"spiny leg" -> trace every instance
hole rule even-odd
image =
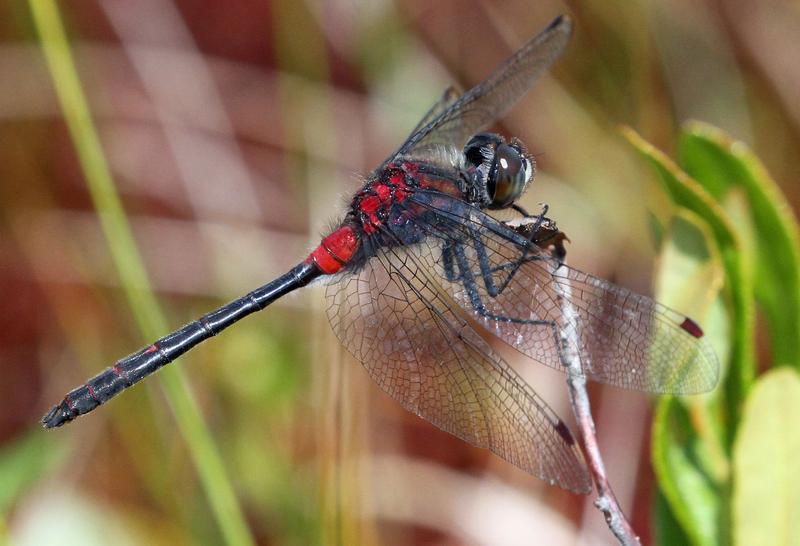
[[[511,281],[516,273],[523,264],[530,261],[538,261],[542,257],[535,256],[529,258],[528,254],[531,247],[534,243],[536,236],[545,219],[545,216],[549,209],[549,205],[543,204],[541,213],[535,217],[536,219],[532,227],[522,254],[519,259],[512,263],[499,266],[490,272],[498,270],[505,269],[510,267],[510,271],[506,278],[498,289],[498,293],[502,293]],[[474,238],[476,252],[486,254],[485,247],[479,238]],[[520,206],[515,204],[511,206],[526,218],[532,217]],[[494,280],[490,273],[489,278]]]
[[[553,320],[535,319],[531,318],[527,319],[499,315],[489,312],[482,300],[474,274],[469,268],[469,262],[466,255],[463,244],[454,242],[448,250],[448,258],[451,262],[449,267],[452,271],[452,260],[455,259],[460,272],[457,277],[453,271],[454,279],[461,281],[470,300],[470,304],[477,313],[482,317],[493,321],[534,326],[544,326],[550,330],[558,357],[561,364],[566,366],[565,356],[562,337],[559,333],[559,327]],[[491,270],[488,266],[488,257],[484,260],[478,260],[481,264],[481,274],[490,296],[494,298],[499,294],[491,277]],[[547,258],[539,256],[530,256],[527,261],[542,260]],[[484,245],[477,239],[476,244]],[[505,266],[514,265],[510,263]]]
[[[528,242],[524,247],[522,254],[518,259],[496,266],[492,266],[484,243],[480,234],[475,228],[468,227],[477,257],[486,289],[491,297],[496,297],[504,291],[513,279],[517,272],[524,263],[550,260],[550,257],[529,254],[531,247],[535,245],[534,241],[537,231],[541,227],[547,207],[546,205],[542,214],[538,217],[528,237]],[[498,287],[495,281],[494,274],[502,271],[509,271]],[[462,246],[461,253],[465,252]]]

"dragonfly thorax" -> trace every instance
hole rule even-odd
[[[514,139],[507,143],[502,136],[492,133],[479,133],[472,137],[463,150],[467,171],[476,191],[481,208],[500,209],[511,206],[525,191],[533,178],[535,170],[535,161],[528,153],[521,141]]]
[[[386,222],[394,205],[401,203],[407,198],[415,184],[414,178],[405,170],[394,165],[389,165],[380,175],[375,177],[366,184],[355,196],[351,207],[367,235],[374,233]]]

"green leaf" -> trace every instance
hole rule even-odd
[[[742,422],[734,448],[733,473],[734,482],[733,501],[733,531],[737,544],[752,546],[769,545],[800,545],[800,473],[797,466],[797,458],[800,451],[800,430],[796,422],[800,409],[800,379],[793,369],[784,368],[768,372],[756,383],[745,405]]]
[[[684,533],[671,510],[668,503],[665,498],[662,491],[657,489],[654,504],[654,519],[653,524],[654,530],[655,544],[666,546],[672,546],[678,544],[689,544],[691,539]]]
[[[738,421],[739,404],[744,398],[755,374],[754,345],[754,303],[751,297],[752,291],[751,265],[747,260],[740,237],[729,215],[702,186],[683,171],[667,156],[642,139],[635,131],[627,127],[622,129],[623,134],[654,169],[667,192],[675,204],[694,213],[706,223],[716,243],[725,272],[725,284],[730,302],[731,330],[731,347],[725,384],[726,410],[725,420],[732,431]]]
[[[723,289],[725,272],[713,236],[706,223],[698,216],[687,209],[679,208],[675,212],[669,225],[665,227],[661,237],[660,252],[655,273],[655,294],[658,301],[668,306],[697,319],[702,319],[704,330],[707,336],[713,331],[715,335],[710,341],[721,361],[725,361],[729,350],[730,338],[728,330],[728,317],[713,316],[714,321],[722,320],[717,324],[709,324],[709,316]]]
[[[712,396],[682,399],[663,399],[659,405],[653,428],[653,462],[661,489],[659,497],[669,508],[657,512],[656,527],[661,535],[679,533],[673,528],[677,522],[690,539],[679,543],[718,544],[720,531],[717,525],[723,511],[721,493],[727,478],[729,465],[724,448],[724,431]],[[711,232],[706,223],[691,211],[679,208],[663,232],[659,265],[656,271],[656,297],[660,301],[692,316],[701,317],[709,340],[723,360],[729,352],[729,321],[721,294],[724,277],[724,269]]]
[[[679,152],[681,163],[688,173],[700,182],[725,208],[729,208],[732,196],[739,192],[744,194],[747,206],[748,222],[753,228],[752,245],[755,280],[754,286],[755,296],[763,308],[770,333],[772,358],[775,363],[800,366],[800,269],[800,238],[797,221],[788,203],[776,183],[771,179],[764,166],[742,142],[733,140],[720,130],[707,124],[692,122],[684,127],[680,140]]]
[[[724,485],[707,469],[713,466],[706,441],[695,432],[690,411],[673,397],[664,397],[658,405],[653,424],[652,454],[654,467],[662,493],[669,506],[671,513],[693,544],[700,546],[720,544],[724,528],[718,522],[724,517],[722,501]],[[657,527],[663,527],[667,522],[657,522]]]
[[[703,327],[723,366],[724,389],[717,389],[711,395],[681,399],[665,398],[658,405],[652,433],[652,458],[661,493],[670,510],[657,512],[656,527],[663,530],[677,522],[692,544],[707,545],[729,543],[729,451],[740,403],[754,373],[752,338],[753,332],[753,304],[749,287],[749,268],[742,251],[743,245],[728,213],[699,185],[663,154],[644,141],[633,131],[626,129],[624,134],[654,169],[675,206],[671,217],[661,231],[660,258],[656,278],[656,299],[700,320]],[[730,366],[726,375],[724,367],[726,363]]]
[[[660,302],[702,322],[705,337],[709,341],[721,363],[727,362],[731,349],[730,321],[722,291],[724,287],[725,272],[713,235],[705,222],[697,215],[687,209],[677,208],[674,213],[668,226],[664,227],[661,237],[660,251],[654,275],[655,297]],[[696,400],[696,398],[684,398],[681,400]]]

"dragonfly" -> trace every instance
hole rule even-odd
[[[405,142],[368,176],[353,197],[344,216],[303,261],[278,278],[188,324],[118,362],[70,392],[41,419],[45,428],[58,427],[92,410],[231,325],[293,291],[314,282],[326,282],[327,317],[340,342],[361,363],[378,386],[407,409],[453,435],[491,452],[549,483],[577,493],[589,493],[592,484],[582,453],[567,425],[496,350],[499,341],[535,361],[564,372],[570,350],[578,359],[587,379],[623,388],[655,393],[692,394],[711,390],[718,381],[718,361],[697,322],[648,298],[565,265],[562,234],[545,214],[530,215],[516,202],[534,179],[536,163],[520,140],[485,131],[487,127],[506,114],[563,52],[573,31],[570,18],[562,15],[520,48],[486,80],[463,94],[450,87],[422,119]],[[522,222],[502,222],[492,215],[501,210],[520,215]]]

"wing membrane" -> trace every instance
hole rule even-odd
[[[486,80],[463,95],[438,116],[413,134],[393,157],[403,156],[409,158],[427,157],[435,148],[454,147],[460,151],[472,135],[484,129],[507,112],[531,87],[562,53],[571,35],[572,23],[570,18],[562,16],[553,21],[547,28],[524,45]]]
[[[329,319],[342,344],[361,362],[378,385],[406,408],[446,431],[475,445],[486,448],[519,467],[545,480],[576,492],[587,493],[591,484],[582,457],[566,427],[539,396],[495,353],[468,323],[421,264],[429,261],[430,250],[423,244],[400,248],[382,248],[359,272],[342,275],[328,286]]]
[[[449,86],[442,95],[417,124],[411,133],[412,135],[418,133],[455,103],[461,95],[460,91],[454,86]]]
[[[529,357],[554,368],[563,369],[560,335],[567,328],[577,333],[578,350],[585,374],[593,380],[624,388],[659,393],[692,394],[711,390],[718,380],[718,361],[707,341],[685,326],[688,318],[646,297],[566,266],[480,210],[466,203],[436,192],[418,191],[408,201],[435,211],[436,223],[421,224],[429,236],[440,240],[440,254],[448,249],[452,271],[448,274],[442,256],[427,255],[423,257],[426,266],[436,273],[455,301],[490,332]],[[513,271],[512,278],[501,291],[497,291]]]

